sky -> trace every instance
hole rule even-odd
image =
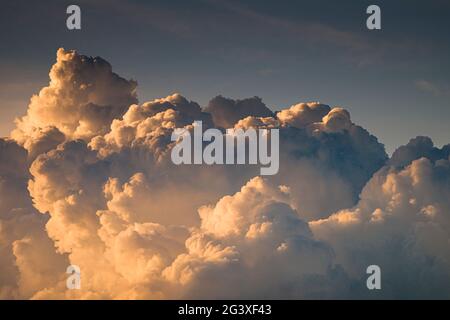
[[[450,97],[448,28],[450,3],[442,1],[389,1],[376,3],[381,7],[381,30],[369,31],[366,27],[368,1],[260,1],[80,1],[82,30],[69,32],[66,27],[66,1],[12,1],[0,4],[0,135],[0,162],[0,299],[351,299],[450,299],[450,146],[448,101]],[[220,129],[270,129],[271,157],[278,170],[266,175],[259,170],[265,162],[221,165],[222,159],[213,164],[193,165],[176,161],[180,148],[177,129],[194,134],[197,120],[217,134],[213,145],[220,144]],[[205,141],[203,157],[220,153]]]
[[[450,70],[448,33],[450,21],[444,12],[450,10],[450,3],[444,0],[422,1],[376,1],[381,9],[382,29],[370,31],[366,27],[366,9],[373,1],[284,1],[227,1],[215,0],[169,1],[80,1],[19,1],[2,2],[0,13],[0,134],[6,137],[14,126],[13,120],[25,113],[31,96],[48,83],[48,70],[54,62],[57,48],[75,49],[82,54],[103,57],[111,63],[115,72],[138,82],[138,98],[142,102],[178,92],[204,107],[212,97],[219,95],[232,98],[261,97],[271,110],[280,110],[298,102],[318,101],[333,106],[341,106],[349,110],[353,120],[378,137],[389,153],[418,135],[430,136],[438,147],[449,142],[450,128],[444,119],[450,118]],[[82,30],[70,31],[66,28],[66,7],[72,3],[80,5],[82,16]]]

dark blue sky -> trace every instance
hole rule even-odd
[[[251,1],[194,0],[175,1],[2,1],[0,15],[0,135],[7,135],[13,125],[11,120],[25,112],[29,98],[48,82],[48,70],[54,61],[57,48],[76,49],[83,54],[103,57],[111,63],[115,72],[125,77],[137,80],[140,102],[178,92],[203,105],[218,94],[233,98],[260,96],[271,109],[281,109],[301,101],[318,101],[347,108],[355,121],[377,136],[386,145],[389,152],[417,135],[429,135],[438,146],[450,142],[450,60],[450,1],[439,0],[425,1],[398,0],[384,1],[322,1],[259,0]],[[66,30],[66,6],[77,3],[82,9],[82,31]],[[366,30],[366,7],[371,4],[380,5],[382,12],[382,31]]]

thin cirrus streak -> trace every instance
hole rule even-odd
[[[258,97],[240,100],[216,97],[204,108],[178,94],[138,104],[135,83],[119,77],[105,60],[80,55],[74,51],[58,49],[56,62],[50,72],[50,83],[32,98],[26,115],[19,119],[9,137],[0,140],[0,298],[133,299],[210,298],[407,298],[450,297],[450,178],[449,145],[438,150],[428,137],[418,137],[401,147],[389,159],[377,138],[353,122],[348,111],[316,102],[300,103],[274,113]],[[279,172],[272,176],[259,176],[259,167],[250,165],[176,166],[171,160],[172,134],[176,128],[191,128],[194,121],[201,121],[206,128],[279,129]],[[369,291],[366,286],[366,267],[377,264],[382,271],[383,290]],[[69,265],[79,266],[82,281],[78,290],[67,289],[65,271]]]

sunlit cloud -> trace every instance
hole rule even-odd
[[[136,83],[117,75],[107,61],[59,48],[50,74],[50,82],[31,99],[26,115],[16,121],[16,126],[9,137],[0,139],[0,298],[133,299],[203,298],[339,298],[450,297],[450,146],[436,148],[428,137],[418,137],[399,149],[389,158],[377,138],[352,120],[350,113],[343,107],[333,107],[317,102],[300,102],[273,113],[259,97],[236,100],[220,96],[213,98],[205,108],[178,93],[141,103],[137,100]],[[177,143],[170,139],[176,127],[192,131],[194,121],[202,121],[205,128],[235,128],[278,129],[280,133],[279,174],[259,177],[259,165],[175,165],[171,160],[171,151]],[[371,295],[365,286],[366,266],[379,264],[387,281],[379,295]],[[75,291],[66,286],[68,265],[79,266],[82,276],[81,288]]]

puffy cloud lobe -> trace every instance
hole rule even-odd
[[[148,223],[136,224],[130,224],[112,237],[104,239],[107,247],[105,254],[120,276],[127,280],[130,285],[141,285],[145,284],[149,287],[153,287],[158,283],[163,284],[161,277],[162,270],[168,265],[180,254],[184,251],[183,241],[186,239],[188,231],[180,227],[166,227],[160,224]],[[108,233],[112,230],[106,231],[108,225],[104,225],[101,230]],[[137,292],[137,294],[142,294],[142,292]]]
[[[31,202],[24,189],[26,189],[27,181],[29,177],[28,169],[27,154],[26,150],[19,146],[15,141],[7,139],[0,139],[0,188],[2,199],[0,206],[1,213],[5,214],[6,213],[17,207],[31,207]]]
[[[344,275],[334,276],[333,272],[338,273],[332,263],[332,251],[327,245],[315,240],[307,224],[301,220],[293,209],[287,204],[289,196],[285,186],[276,187],[261,178],[253,178],[238,193],[223,198],[214,206],[201,207],[199,211],[202,221],[200,230],[194,232],[186,242],[188,253],[181,255],[162,273],[169,281],[181,284],[186,291],[181,297],[210,298],[276,298],[311,297],[317,294],[322,297],[348,293],[348,288],[339,284]],[[317,283],[310,283],[309,279],[318,279]]]
[[[301,128],[305,127],[309,125],[317,122],[321,122],[323,117],[329,113],[331,109],[328,105],[317,103],[299,103],[277,113],[277,118],[283,123],[288,124],[294,127]]]
[[[236,100],[225,98],[221,96],[217,96],[211,100],[205,110],[207,112],[211,114],[215,125],[224,128],[232,128],[236,122],[249,116],[262,117],[272,117],[273,113],[262,101],[260,98],[256,97],[240,100]]]
[[[15,295],[19,273],[15,265],[15,257],[12,250],[12,243],[24,236],[20,226],[13,225],[19,222],[17,217],[23,213],[28,209],[32,209],[30,198],[25,191],[28,177],[27,170],[27,154],[25,150],[19,146],[13,141],[5,139],[0,139],[0,253],[1,257],[0,264],[0,297],[6,297]]]
[[[27,115],[16,121],[17,127],[10,135],[29,150],[33,150],[36,143],[42,144],[44,140],[51,140],[50,142],[60,142],[61,136],[55,132],[55,128],[69,139],[89,139],[96,135],[106,133],[113,119],[121,117],[127,110],[129,105],[137,102],[135,88],[136,82],[126,80],[113,73],[111,66],[108,62],[99,57],[94,58],[81,55],[74,51],[67,51],[61,48],[57,52],[57,61],[50,70],[50,84],[41,90],[38,95],[32,96]],[[50,143],[45,152],[55,147],[55,143]]]
[[[53,242],[49,239],[45,229],[46,218],[38,213],[33,207],[26,187],[29,177],[27,151],[11,140],[0,139],[0,273],[0,298],[17,298],[30,297],[37,291],[46,286],[53,286],[62,274],[65,257],[56,253]],[[49,265],[48,261],[53,261]]]
[[[339,132],[345,130],[349,130],[354,126],[351,121],[349,112],[343,108],[337,107],[331,109],[328,105],[321,104],[316,102],[309,103],[302,103],[294,105],[287,109],[278,112],[276,116],[283,125],[288,125],[297,128],[306,128],[310,131],[333,132]]]
[[[248,117],[239,121],[235,127],[246,128],[250,127],[269,128],[280,127],[280,172],[274,178],[278,183],[288,185],[294,195],[293,200],[293,205],[303,218],[310,220],[325,217],[339,209],[352,206],[357,200],[360,191],[373,174],[385,164],[387,156],[382,145],[364,129],[351,122],[349,112],[339,107],[334,108],[318,103],[302,103],[277,113],[277,119],[271,118]]]
[[[201,195],[197,195],[196,192],[201,189],[201,186],[175,185],[169,182],[162,182],[155,185],[150,182],[148,177],[142,173],[137,173],[132,176],[128,182],[121,184],[117,178],[110,179],[105,186],[105,195],[108,209],[115,212],[122,219],[129,222],[154,222],[164,224],[170,224],[176,221],[177,224],[191,226],[199,222],[196,212],[197,207],[207,199],[214,196],[206,191]],[[158,190],[161,186],[164,190]]]
[[[31,128],[27,136],[20,134],[13,134],[13,136],[17,142],[27,150],[29,159],[35,159],[39,155],[46,152],[56,148],[60,144],[65,141],[65,135],[55,127],[51,126],[47,126],[43,128]]]
[[[403,167],[409,164],[414,160],[416,160],[422,157],[425,157],[433,161],[450,157],[450,145],[446,145],[441,149],[435,148],[432,141],[429,137],[419,136],[417,138],[411,139],[407,145],[397,148],[389,161],[389,164],[396,167]]]
[[[196,103],[187,100],[179,94],[174,94],[165,98],[144,103],[140,106],[132,104],[121,120],[120,118],[112,122],[111,129],[108,134],[95,137],[90,144],[94,150],[98,150],[104,156],[119,151],[123,148],[142,146],[149,150],[155,155],[157,160],[158,156],[163,155],[164,151],[171,142],[170,137],[173,129],[186,126],[192,124],[196,119],[204,122],[205,127],[212,126],[211,116],[201,110],[200,106]]]
[[[278,128],[280,127],[280,122],[274,118],[272,117],[258,117],[248,116],[238,121],[234,126],[235,129],[241,129],[245,130],[249,128],[263,128],[267,129]]]
[[[317,237],[331,244],[336,252],[337,261],[354,277],[363,277],[367,265],[375,264],[381,266],[383,281],[383,289],[377,296],[387,298],[417,298],[448,297],[450,280],[450,257],[449,253],[450,239],[450,163],[448,158],[433,162],[426,158],[421,158],[402,168],[387,167],[377,173],[363,190],[360,202],[352,209],[345,209],[325,219],[311,222],[310,226]]]
[[[255,178],[245,185],[241,190],[233,196],[227,196],[221,199],[214,208],[208,207],[203,207],[199,209],[199,213],[202,220],[201,228],[219,238],[241,234],[245,234],[252,229],[249,224],[254,220],[256,215],[262,210],[260,209],[266,207],[271,203],[280,198],[279,202],[287,203],[287,196],[280,191],[276,190],[271,190],[269,186],[260,178]],[[286,190],[285,186],[280,189]],[[250,202],[248,198],[252,198]]]

